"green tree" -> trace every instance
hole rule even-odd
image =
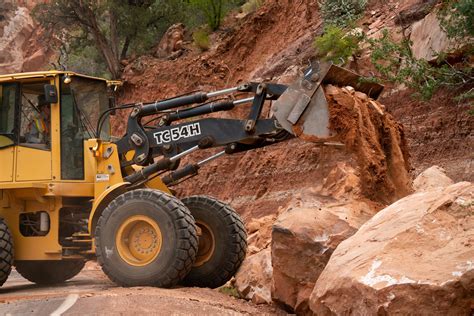
[[[181,8],[186,5],[186,1],[178,0],[130,0],[126,1],[120,0],[53,0],[48,3],[38,5],[33,12],[36,19],[62,43],[62,48],[66,56],[73,56],[79,60],[81,55],[85,58],[91,57],[90,50],[95,49],[100,57],[105,63],[112,78],[119,78],[122,71],[120,60],[126,58],[131,51],[139,53],[153,45],[170,24],[180,19]],[[87,64],[88,60],[83,60],[82,64]]]
[[[441,22],[441,25],[450,38],[457,39],[464,41],[471,39],[471,44],[474,36],[474,1],[470,0],[443,0],[437,15]]]
[[[349,58],[355,54],[359,49],[359,42],[363,39],[363,34],[356,34],[355,30],[349,32],[339,27],[333,25],[329,25],[324,29],[324,34],[316,38],[314,42],[314,46],[316,50],[316,55],[326,61],[331,61],[336,64],[343,64],[347,62]]]
[[[367,0],[324,0],[321,4],[321,11],[324,21],[326,25],[334,25],[340,27],[346,27],[352,22],[356,20],[361,16],[365,9],[366,3],[367,5]]]
[[[190,0],[191,5],[197,9],[199,13],[203,15],[212,31],[214,31],[218,29],[220,25],[223,18],[228,11],[237,5],[241,4],[243,1],[231,0]]]
[[[431,63],[423,59],[416,59],[413,55],[411,49],[411,43],[407,38],[398,43],[392,39],[387,30],[383,30],[383,36],[378,39],[369,39],[367,40],[370,45],[371,55],[371,61],[385,80],[401,84],[402,83],[415,90],[417,95],[426,100],[430,99],[437,90],[441,87],[457,87],[468,86],[474,82],[474,77],[473,70],[468,61],[466,56],[454,66],[445,58],[445,54],[441,54],[436,62]]]

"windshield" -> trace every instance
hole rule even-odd
[[[98,120],[101,114],[108,109],[108,95],[106,82],[102,81],[78,77],[72,77],[72,81],[68,84],[62,84],[62,96],[63,106],[73,112],[69,117],[75,121],[67,122],[75,125],[78,124],[83,134],[84,139],[90,138],[94,138]],[[106,140],[109,140],[110,131],[109,120],[106,118],[99,138]]]
[[[61,92],[60,96],[61,104],[60,112],[61,120],[61,169],[62,179],[73,180],[79,180],[84,179],[84,151],[83,146],[84,140],[96,137],[95,133],[98,120],[101,114],[108,109],[108,98],[107,85],[105,81],[95,80],[73,76],[71,83],[65,84],[63,78],[61,80]],[[109,140],[110,130],[109,121],[106,117],[101,133],[100,138],[104,140]]]

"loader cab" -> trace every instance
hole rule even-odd
[[[10,75],[0,75],[0,182],[72,181],[90,181],[87,177],[87,158],[84,153],[84,141],[91,138],[96,138],[95,131],[100,115],[109,108],[112,95],[110,82],[104,79],[85,76],[68,72],[50,71],[46,72],[27,73]],[[108,141],[110,135],[109,120],[106,116],[100,138]]]

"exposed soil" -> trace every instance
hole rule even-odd
[[[320,148],[313,144],[295,140],[246,153],[227,156],[211,163],[200,170],[200,175],[179,185],[176,189],[179,196],[194,194],[209,194],[230,203],[246,218],[258,218],[275,212],[303,189],[320,186],[339,162],[351,162],[362,174],[364,181],[362,196],[382,205],[393,201],[408,193],[407,184],[409,179],[404,171],[408,167],[406,147],[401,126],[392,121],[390,114],[381,119],[374,112],[368,119],[361,116],[362,122],[352,120],[353,130],[359,131],[357,139],[347,140],[348,151],[335,148]],[[173,60],[143,56],[130,62],[126,67],[124,77],[126,81],[122,97],[122,103],[160,99],[199,89],[210,91],[234,85],[253,78],[273,79],[283,74],[289,66],[303,66],[313,53],[312,40],[321,29],[317,1],[283,1],[279,2],[268,2],[256,12],[241,20],[232,17],[227,20],[223,29],[214,39],[217,44],[208,52],[200,54],[188,46],[181,56]],[[236,116],[246,112],[246,107],[224,114],[220,117]],[[198,153],[188,158],[194,161],[208,156],[212,153]],[[371,132],[364,132],[366,123],[373,127]],[[366,144],[364,149],[354,150],[361,143]],[[117,132],[123,131],[124,125],[117,125]],[[375,111],[366,107],[364,114]],[[372,155],[373,145],[377,153]],[[397,175],[397,168],[403,168]]]
[[[461,181],[474,181],[474,116],[468,113],[472,106],[468,101],[458,102],[453,99],[462,92],[458,90],[446,90],[440,91],[429,101],[421,101],[411,98],[412,91],[405,90],[383,98],[383,102],[396,119],[404,125],[413,169],[412,174],[417,175],[425,169],[435,164],[444,168],[449,176],[456,182]]]
[[[357,92],[353,93],[348,89],[329,86],[325,89],[328,96],[330,115],[330,127],[346,145],[347,151],[354,154],[361,174],[362,186],[362,193],[369,199],[382,202],[387,204],[405,196],[410,193],[411,181],[409,174],[408,150],[402,126],[396,122],[392,116],[384,111],[385,106],[368,98],[365,94]]]

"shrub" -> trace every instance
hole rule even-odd
[[[379,39],[368,39],[372,53],[371,60],[377,70],[381,73],[385,80],[406,85],[416,91],[416,95],[426,100],[431,98],[434,92],[441,87],[454,87],[472,83],[474,80],[473,71],[468,62],[465,63],[461,62],[454,66],[449,63],[441,54],[436,63],[432,64],[423,59],[417,59],[413,56],[410,48],[411,44],[410,40],[405,39],[398,43],[391,38],[387,30],[383,30],[383,36]]]
[[[461,39],[459,40],[465,41],[469,37],[474,37],[474,1],[470,0],[443,0],[441,7],[437,15],[441,23],[442,28],[444,29],[450,38]]]
[[[355,54],[359,48],[359,43],[363,36],[352,32],[348,32],[337,26],[331,25],[326,27],[323,35],[315,39],[314,44],[317,56],[327,61],[331,61],[336,64],[343,64],[347,62],[349,58]]]
[[[357,20],[364,11],[368,0],[324,0],[321,5],[321,10],[324,21],[326,25],[335,25],[340,27],[344,27],[356,20]]]
[[[247,14],[255,11],[263,5],[264,1],[265,0],[249,0],[243,5],[242,6],[242,12],[246,13]]]
[[[213,32],[218,29],[220,25],[222,20],[226,13],[237,5],[236,0],[189,0],[189,2],[199,13],[203,15],[206,20],[208,25]]]
[[[196,30],[193,34],[193,39],[195,44],[201,51],[205,51],[209,49],[210,47],[210,40],[208,31],[204,29],[198,29],[200,30]]]

